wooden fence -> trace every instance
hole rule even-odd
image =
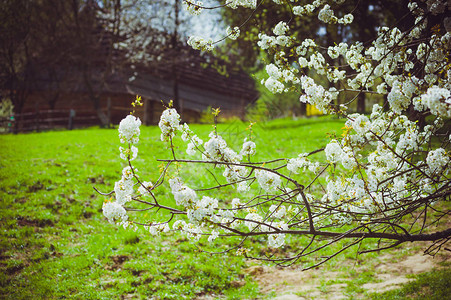
[[[101,125],[101,121],[93,109],[57,109],[53,110],[39,110],[17,114],[7,117],[0,117],[0,133],[13,133],[37,131],[38,132],[53,129],[69,129]],[[136,115],[141,118],[142,122],[146,125],[157,124],[161,113],[163,109],[162,105],[157,105],[152,101],[145,101],[144,107],[136,108]],[[114,106],[109,105],[102,109],[112,124],[119,124],[120,120],[130,112],[130,107]],[[201,113],[189,109],[185,109],[184,114],[184,120],[192,123],[201,121]],[[242,116],[242,110],[229,110],[221,113],[221,117]]]
[[[41,131],[51,129],[69,129],[92,126],[99,125],[100,121],[96,113],[91,110],[79,110],[68,109],[64,110],[42,110],[31,112],[27,112],[4,118],[0,118],[0,127],[1,132],[20,132]]]

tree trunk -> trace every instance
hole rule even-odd
[[[173,52],[172,61],[172,68],[173,90],[173,98],[174,106],[180,116],[181,120],[183,120],[183,105],[182,101],[179,96],[179,74],[177,66],[179,53],[178,40],[179,15],[179,0],[175,0],[174,6],[175,18],[174,31],[172,37],[172,48]]]
[[[302,102],[300,104],[300,115],[303,116],[307,116],[307,104]]]
[[[365,113],[365,95],[362,91],[358,96],[357,103],[357,112],[363,114]]]
[[[100,101],[100,96],[96,95],[94,95],[93,92],[90,96],[90,97],[93,102],[96,113],[101,123],[101,127],[108,127],[110,123],[107,115],[102,109]]]

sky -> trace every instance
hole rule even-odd
[[[193,25],[191,28],[193,33],[188,35],[193,35],[200,36],[204,38],[211,38],[215,41],[220,39],[226,34],[225,29],[225,25],[222,23],[219,9],[215,9],[213,10],[203,10],[199,16],[190,16]],[[214,4],[215,1],[210,1]]]
[[[185,8],[183,1],[180,1],[179,16],[179,20],[181,20],[181,25],[178,30],[181,35],[188,37],[193,35],[200,36],[207,39],[210,38],[217,40],[221,38],[225,35],[225,27],[221,20],[220,9],[203,9],[200,15],[191,15]],[[174,24],[174,6],[175,0],[169,0],[167,4],[161,4],[161,2],[156,2],[155,7],[149,7],[146,13],[152,21],[151,22],[152,26],[157,27],[161,27],[168,31],[172,31]],[[204,4],[204,5],[208,7],[216,6],[220,3],[216,0],[211,0]]]

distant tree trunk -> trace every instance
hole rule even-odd
[[[177,110],[182,120],[183,120],[183,104],[179,96],[179,74],[177,66],[179,53],[178,41],[178,37],[179,17],[179,0],[175,0],[174,7],[175,18],[174,31],[172,37],[172,48],[173,52],[172,59],[172,68],[173,90],[173,101],[175,109]]]
[[[409,120],[414,122],[416,121],[417,122],[417,126],[423,130],[426,125],[426,116],[430,114],[429,112],[419,112],[415,110],[412,104],[408,107],[407,111]]]
[[[302,116],[306,116],[307,114],[307,104],[302,102],[300,104],[300,115]]]
[[[16,135],[18,133],[19,129],[19,125],[23,120],[23,118],[21,114],[25,103],[28,96],[28,91],[22,90],[17,91],[11,90],[10,93],[10,98],[13,104],[13,112],[15,116],[15,119],[13,131]],[[19,115],[21,117],[16,117]]]
[[[97,115],[99,118],[102,125],[102,127],[108,127],[109,125],[109,120],[107,114],[106,115],[104,111],[102,111],[101,107],[96,107],[96,111]]]
[[[88,96],[92,103],[93,103],[94,109],[101,123],[102,128],[103,127],[107,127],[109,126],[109,122],[108,117],[102,109],[101,104],[101,98],[99,94],[95,91],[92,85],[90,74],[93,71],[85,65],[82,71],[83,71],[83,77],[85,86],[87,89]]]
[[[179,76],[177,68],[174,63],[173,66],[172,74],[173,78],[173,97],[174,107],[180,115],[181,117],[182,120],[183,118],[183,106],[180,99],[179,94]]]
[[[101,102],[101,98],[99,94],[95,93],[92,89],[92,87],[87,89],[89,90],[88,95],[89,98],[92,102],[96,113],[100,121],[102,127],[108,127],[110,123],[109,119],[107,115],[102,109]],[[87,82],[87,86],[91,86],[88,84]]]
[[[357,103],[357,112],[363,114],[365,113],[365,93],[361,92],[358,96]]]
[[[59,92],[55,92],[57,93],[49,93],[49,95],[47,95],[47,99],[46,99],[49,106],[51,110],[54,110],[55,108],[56,103],[59,97]]]
[[[72,6],[72,11],[74,19],[76,31],[76,36],[78,40],[75,46],[74,60],[80,67],[82,74],[84,86],[95,111],[100,121],[102,127],[108,127],[110,123],[107,114],[102,110],[101,101],[101,95],[105,90],[107,78],[111,71],[111,53],[112,45],[111,40],[104,53],[102,41],[108,43],[108,41],[97,35],[98,29],[98,24],[95,17],[97,5],[94,1],[88,1],[87,6],[81,11],[79,1],[73,1]],[[104,56],[100,58],[95,56],[96,53],[100,53]]]
[[[387,112],[390,110],[390,106],[389,104],[387,95],[385,94],[383,98],[383,109],[386,113]]]

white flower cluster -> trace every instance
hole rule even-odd
[[[202,153],[202,160],[213,161],[227,163],[222,165],[224,169],[223,175],[229,183],[237,183],[236,188],[240,191],[248,191],[250,187],[246,184],[245,179],[248,173],[245,167],[234,164],[239,164],[243,157],[249,157],[255,154],[256,144],[252,141],[244,140],[241,150],[239,154],[227,146],[226,141],[214,131],[209,134],[209,140],[203,144],[203,141],[191,130],[187,124],[181,125],[179,124],[180,117],[175,109],[167,109],[162,114],[159,125],[162,132],[161,136],[161,140],[167,141],[173,138],[177,132],[182,132],[181,138],[184,142],[188,142],[186,153],[193,156],[197,151]],[[187,204],[177,203],[186,206]]]
[[[201,139],[195,134],[190,129],[187,123],[180,127],[180,129],[182,133],[181,137],[184,142],[188,142],[186,153],[190,155],[195,155],[196,151],[196,149],[199,149],[203,143],[203,140]]]
[[[185,9],[192,15],[200,15],[203,9],[202,7],[204,2],[192,0],[184,0],[183,3],[185,5]]]
[[[174,178],[169,180],[170,187],[176,201],[176,204],[182,206],[189,208],[193,207],[196,203],[197,203],[198,199],[196,192],[190,188],[183,184],[180,178]]]
[[[254,212],[248,213],[245,218],[245,226],[248,227],[249,231],[276,232],[280,230],[288,230],[288,225],[283,221],[276,222],[276,221],[269,222],[265,222],[262,216]],[[285,244],[285,234],[279,233],[272,233],[268,235],[268,246],[274,248],[279,248]],[[286,207],[282,205],[272,205],[269,209],[270,214],[272,219],[282,219],[287,215],[287,211]],[[291,206],[287,209],[289,211],[295,214],[299,211],[297,210],[293,210]]]
[[[164,110],[160,118],[159,125],[160,128],[162,133],[160,137],[161,141],[168,141],[173,138],[176,133],[180,130],[180,116],[175,109],[172,108]]]
[[[358,114],[349,115],[345,125],[346,133],[341,141],[333,140],[326,146],[325,153],[328,160],[342,165],[344,169],[353,170],[358,166],[360,176],[355,175],[348,177],[328,178],[326,192],[321,201],[333,205],[339,205],[341,213],[333,220],[346,223],[354,220],[345,212],[361,214],[376,214],[391,208],[394,213],[401,203],[405,203],[413,195],[409,191],[413,182],[419,194],[428,195],[440,188],[444,183],[435,183],[429,178],[423,178],[419,177],[418,169],[431,177],[450,173],[449,156],[442,147],[428,152],[425,158],[426,164],[421,159],[414,165],[406,160],[401,159],[412,153],[423,153],[422,149],[428,145],[435,130],[444,125],[440,122],[427,126],[421,132],[416,123],[409,120],[406,116],[397,114],[393,112],[383,112],[380,106],[375,105],[370,117]],[[376,148],[368,153],[368,145]],[[365,156],[358,155],[361,151],[365,151]]]
[[[263,217],[256,213],[250,213],[244,218],[247,220],[244,224],[248,227],[249,231],[253,231],[260,226],[258,224],[263,222]]]
[[[316,0],[312,2],[314,3],[303,5],[305,6],[294,6],[293,9],[293,13],[298,16],[307,15],[309,15],[313,13],[315,9],[321,6],[322,2],[323,1],[317,0]]]
[[[306,93],[300,96],[300,101],[304,103],[309,103],[315,106],[319,110],[323,112],[328,112],[328,105],[336,98],[336,94],[330,91],[332,90],[327,91],[321,85],[317,85],[312,78],[306,76],[302,76],[300,80],[301,81],[301,85],[305,92]]]
[[[255,154],[256,152],[256,144],[252,141],[248,141],[246,137],[242,146],[242,148],[239,154],[242,158],[247,156],[251,156]]]
[[[283,92],[285,87],[283,83],[281,82],[282,78],[282,73],[274,64],[270,64],[266,66],[266,70],[268,74],[270,77],[265,81],[265,85],[267,89],[271,91],[273,93],[281,93]]]
[[[287,164],[287,169],[295,174],[298,174],[302,171],[300,170],[304,171],[307,169],[312,172],[315,173],[319,172],[320,166],[319,162],[311,162],[307,157],[307,153],[301,153],[297,158],[289,159],[288,163]]]
[[[128,217],[124,208],[119,203],[115,202],[105,202],[103,205],[103,212],[104,216],[108,219],[110,223],[113,223],[117,221],[126,222],[128,218]]]
[[[323,22],[326,23],[328,23],[335,24],[338,20],[336,16],[334,16],[334,13],[332,9],[330,9],[330,5],[326,4],[320,11],[318,15],[318,19]]]
[[[395,80],[392,85],[392,88],[387,97],[391,107],[395,112],[400,113],[406,109],[407,109],[410,103],[412,97],[416,90],[416,86],[411,80],[401,81]]]
[[[169,232],[170,228],[168,223],[163,223],[165,224],[153,224],[148,227],[149,233],[152,235],[157,235],[162,232],[165,233]]]
[[[324,23],[333,24],[337,23],[345,25],[352,23],[352,22],[354,18],[352,14],[347,14],[342,17],[343,18],[338,18],[335,16],[333,11],[328,4],[325,4],[323,8],[319,11],[318,15],[318,19]]]
[[[247,8],[254,9],[256,8],[257,1],[255,0],[232,0],[227,2],[227,6],[233,9],[235,9],[240,6]]]
[[[418,38],[427,25],[424,17],[426,13],[415,4],[410,4],[409,8],[414,14],[416,18],[416,25],[409,33],[404,33],[397,28],[380,27],[377,38],[369,48],[365,50],[363,44],[359,42],[349,45],[343,43],[328,47],[327,52],[332,59],[338,59],[341,54],[347,63],[356,73],[349,76],[344,68],[338,68],[328,63],[314,41],[310,39],[304,39],[296,49],[299,67],[313,69],[319,74],[325,74],[330,82],[342,81],[348,76],[347,83],[349,87],[355,90],[363,89],[370,90],[377,84],[376,89],[378,93],[387,94],[390,107],[399,114],[406,110],[412,103],[417,110],[429,109],[434,114],[444,117],[448,115],[448,97],[443,93],[450,88],[449,80],[442,80],[440,84],[436,84],[440,78],[437,74],[440,70],[447,69],[446,57],[449,56],[451,33],[448,32],[441,36],[435,34],[431,35],[430,43],[424,42],[419,44],[417,48],[407,46],[401,51],[394,51],[399,47],[403,47],[411,42],[413,38]],[[311,103],[323,112],[327,112],[327,106],[338,96],[339,92],[332,90],[328,91],[305,76],[301,76],[300,83],[306,93],[300,97],[300,101]],[[287,80],[281,75],[285,72],[296,76],[297,72],[295,67],[290,68],[285,64],[267,64],[267,71],[269,78],[263,83],[273,93],[287,92],[289,84],[297,85],[300,81],[291,78]],[[304,6],[295,6],[293,10],[295,15],[311,14],[318,8],[318,18],[327,23],[336,23],[349,24],[353,19],[352,15],[348,14],[339,19],[335,15],[329,4],[325,4],[321,1],[316,1]],[[262,50],[267,50],[283,44],[277,43],[277,34],[284,35],[289,31],[289,26],[283,22],[279,22],[273,31],[276,35],[272,37],[263,34],[259,34],[260,40],[258,44]],[[418,61],[425,63],[423,80],[411,75],[398,75],[400,71],[407,74],[413,70],[415,50]],[[441,99],[433,88],[429,93],[421,97],[421,89],[426,84],[442,89]],[[277,60],[283,61],[283,55],[278,54]],[[444,3],[437,6],[427,6],[438,8]]]
[[[194,241],[198,241],[202,235],[203,233],[202,228],[198,226],[191,223],[186,223],[185,221],[181,220],[177,220],[173,225],[173,229],[176,230],[182,230],[187,233],[188,238],[189,238]]]
[[[241,159],[239,155],[235,151],[228,147],[226,142],[221,136],[216,134],[214,131],[209,134],[210,139],[204,144],[205,151],[202,157],[206,160],[217,161],[221,162],[234,163],[238,163]]]
[[[214,132],[211,132],[209,136],[211,138],[204,145],[205,150],[202,155],[204,160],[231,163],[230,165],[225,164],[223,165],[224,169],[223,175],[229,183],[235,183],[239,182],[237,186],[238,191],[245,191],[250,189],[244,180],[247,176],[248,172],[245,167],[234,165],[235,164],[239,164],[243,157],[244,156],[252,156],[255,152],[255,143],[248,141],[245,139],[241,150],[239,154],[227,146],[227,144],[225,140]]]
[[[115,197],[115,201],[105,202],[103,206],[103,213],[105,217],[107,217],[110,222],[119,221],[123,226],[128,226],[126,210],[122,206],[132,200],[133,188],[134,185],[133,178],[138,176],[137,175],[138,170],[128,166],[122,169],[122,176],[120,180],[116,182],[114,187]],[[139,118],[129,115],[121,121],[118,128],[120,141],[122,143],[129,143],[128,148],[119,147],[120,153],[120,157],[125,160],[132,161],[137,157],[138,149],[133,144],[139,142],[140,128],[141,122]]]
[[[269,213],[270,212],[272,217],[277,218],[282,218],[286,215],[287,211],[286,212],[286,207],[282,205],[271,205],[269,209]]]
[[[286,22],[281,21],[274,27],[273,32],[275,35],[280,36],[285,35],[289,28],[286,23]]]
[[[347,14],[343,16],[343,18],[338,19],[338,23],[346,25],[352,23],[354,19],[354,16],[351,14]]]
[[[240,35],[240,31],[239,27],[234,27],[233,30],[230,26],[226,28],[227,37],[233,40],[236,40]]]
[[[448,164],[449,164],[450,158],[449,156],[443,148],[439,148],[437,149],[429,152],[426,161],[428,168],[427,170],[428,174],[437,174],[441,173],[441,171],[445,169]]]
[[[206,196],[203,196],[200,200],[196,193],[196,192],[187,186],[178,178],[169,179],[169,183],[177,205],[186,207],[187,215],[189,222],[181,220],[174,222],[173,229],[178,230],[182,230],[187,233],[188,238],[198,241],[203,234],[208,235],[207,231],[206,222],[209,224],[212,222],[216,224],[228,224],[232,226],[237,226],[237,222],[235,225],[231,225],[234,221],[234,214],[232,210],[225,210],[219,209],[219,204],[217,199]],[[219,231],[215,230],[211,230],[208,240],[211,242],[219,236]],[[240,200],[236,197],[232,202],[235,207],[240,207]]]
[[[116,221],[120,221],[120,224],[126,226],[128,217],[124,208],[123,207],[126,203],[132,200],[134,182],[133,181],[134,176],[138,176],[135,173],[138,171],[128,166],[123,169],[122,174],[122,178],[116,182],[114,187],[115,197],[115,202],[108,202],[104,203],[103,208],[103,213],[105,217],[107,217],[110,222]]]
[[[347,43],[342,42],[337,45],[331,46],[328,47],[328,55],[333,59],[335,59],[339,57],[339,55],[343,55],[341,56],[346,57],[346,55],[348,47]]]
[[[213,41],[210,39],[206,40],[200,37],[196,36],[190,36],[187,42],[188,46],[189,45],[194,49],[204,51],[212,51],[213,49]]]
[[[257,43],[257,44],[261,49],[266,50],[268,49],[276,46],[276,38],[272,36],[269,36],[265,34],[259,33],[259,36],[258,36],[260,40]]]
[[[145,182],[141,182],[141,184],[139,188],[138,187],[138,191],[141,197],[149,193],[149,189],[150,191],[154,186],[152,182],[150,181],[143,181]]]
[[[421,96],[421,103],[430,110],[431,113],[435,115],[440,117],[451,118],[451,93],[449,89],[441,88],[437,86],[432,86],[434,87],[429,88],[426,93]]]
[[[278,248],[284,245],[285,243],[285,234],[279,234],[269,234],[268,237],[268,245],[269,247]],[[273,222],[270,226],[277,228],[277,230],[288,230],[288,225],[284,222]],[[276,230],[271,230],[271,231],[275,231]]]
[[[140,129],[139,128],[141,124],[141,123],[140,119],[131,115],[129,115],[121,121],[119,125],[119,136],[121,143],[137,143],[139,140]]]
[[[341,159],[343,152],[341,147],[337,141],[335,140],[334,140],[331,142],[326,146],[324,152],[325,150],[326,158],[332,163],[336,163],[341,161]]]
[[[274,49],[278,46],[283,47],[287,47],[291,46],[293,42],[293,38],[287,35],[286,34],[289,29],[289,27],[286,22],[281,21],[273,28],[273,32],[275,36],[271,36],[261,33],[258,34],[259,40],[257,44],[260,48],[264,50],[269,49]],[[285,53],[283,51],[279,51],[278,55],[282,57]]]
[[[404,32],[397,28],[380,27],[375,40],[369,45],[358,42],[341,43],[328,47],[319,46],[312,38],[297,42],[288,25],[293,23],[279,22],[269,34],[259,33],[258,46],[269,54],[265,70],[269,78],[261,82],[273,93],[282,93],[294,88],[302,91],[301,102],[312,104],[322,112],[343,114],[347,117],[342,136],[336,135],[324,148],[325,162],[312,161],[314,156],[303,153],[287,161],[286,169],[279,165],[280,160],[271,161],[273,168],[241,162],[256,153],[256,144],[245,138],[239,152],[232,149],[216,130],[210,134],[206,143],[193,133],[187,124],[180,125],[180,117],[174,108],[165,110],[160,120],[161,141],[171,141],[179,132],[183,141],[187,143],[187,155],[202,154],[202,161],[220,169],[227,181],[240,192],[255,188],[259,193],[247,199],[219,200],[210,195],[204,196],[189,187],[178,177],[170,179],[169,183],[178,213],[172,210],[173,216],[185,219],[175,221],[172,228],[185,231],[191,239],[198,240],[205,235],[210,243],[220,236],[228,235],[227,228],[267,234],[269,247],[284,246],[286,230],[291,229],[306,228],[309,218],[326,226],[385,219],[400,216],[418,200],[435,201],[437,195],[429,196],[447,186],[451,170],[450,143],[451,136],[446,132],[451,116],[451,69],[449,65],[451,33],[433,29],[431,34],[424,31],[431,26],[426,21],[430,15],[443,14],[448,5],[446,1],[427,0],[424,6],[411,1],[409,8],[415,18],[415,26]],[[103,212],[110,222],[119,222],[125,226],[129,223],[124,204],[153,193],[154,185],[149,181],[140,181],[135,168],[128,166],[122,170],[122,177],[114,186],[116,201],[104,203]],[[317,13],[318,19],[328,24],[350,24],[353,20],[352,14],[334,14],[332,1],[315,0],[311,3],[292,7],[295,16]],[[128,143],[128,147],[120,147],[120,154],[123,159],[130,161],[136,158],[140,120],[128,115],[119,126],[119,135],[122,143]],[[337,97],[357,99],[356,93],[378,93],[386,97],[388,104],[383,108],[375,104],[370,115],[347,113],[349,103],[338,105]],[[313,179],[304,192],[291,175],[308,171]],[[194,48],[204,50],[212,49],[212,42],[191,36],[188,42]],[[233,0],[225,5],[234,8],[240,6],[256,8],[256,0]],[[149,233],[156,234],[169,230],[169,223],[156,223],[149,226]],[[239,27],[228,28],[227,33],[232,40],[239,36]],[[428,116],[426,124],[412,120],[416,113]],[[322,80],[326,79],[330,82],[339,82],[335,87],[326,88]],[[307,211],[305,201],[311,204],[311,213]],[[217,188],[228,188],[224,184],[218,182]],[[414,109],[410,119],[406,116]],[[335,0],[340,5],[345,0]],[[273,0],[280,5],[282,0]],[[138,184],[137,194],[133,191]]]
[[[255,176],[260,187],[268,193],[277,191],[277,189],[281,186],[282,182],[280,176],[274,173],[264,170],[256,170],[255,172]]]
[[[138,148],[136,146],[130,145],[130,147],[129,148],[119,147],[120,155],[121,159],[126,160],[130,160],[130,161],[134,160],[137,156],[138,152]]]
[[[188,209],[187,211],[187,215],[190,221],[198,223],[201,222],[206,218],[214,214],[214,212],[218,207],[218,200],[207,196],[203,196],[200,200],[196,202],[192,209]]]

